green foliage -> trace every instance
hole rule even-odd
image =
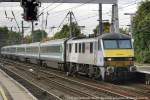
[[[121,28],[119,29],[120,33],[124,34],[128,34],[129,32],[129,31],[126,27],[125,29]]]
[[[146,63],[150,62],[150,1],[146,0],[146,1],[141,2],[140,7],[139,5],[138,10],[134,19],[133,30],[134,41],[135,51],[135,55],[138,62]]]
[[[30,35],[27,35],[27,37],[26,35],[24,39],[25,43],[32,43],[32,39]]]
[[[0,47],[7,45],[8,35],[8,28],[6,27],[0,27]]]
[[[110,31],[110,23],[109,22],[105,22],[104,24],[103,22],[103,32],[105,33],[109,33]],[[93,29],[94,34],[97,34],[99,29],[99,25],[98,24],[94,30]]]
[[[5,39],[6,40],[2,40],[5,42],[5,45],[9,45],[20,44],[22,40],[22,35],[21,37],[22,34],[18,32],[10,31],[9,31],[7,27],[0,27],[0,33],[6,34],[3,36]],[[43,35],[43,41],[46,37],[47,39],[47,33],[45,31],[41,30],[35,30],[30,36],[26,36],[24,39],[25,43],[31,43],[32,42],[32,38],[31,38],[33,34],[33,42],[38,42],[42,41],[42,33]]]
[[[0,32],[3,33],[7,34],[7,36],[9,31],[7,27],[0,27]]]
[[[9,45],[20,44],[21,42],[21,33],[17,32],[9,31],[8,34],[9,35],[8,38],[7,42]]]
[[[38,42],[43,41],[41,40],[47,38],[47,34],[48,35],[44,30],[36,30],[32,32],[34,33],[31,34],[31,37],[33,37],[33,42]]]
[[[144,55],[143,62],[144,63],[150,63],[150,51],[144,51],[143,57]]]
[[[70,34],[70,26],[68,25],[64,25],[62,29],[54,35],[54,39],[68,38],[69,38]],[[78,36],[82,33],[81,32],[77,24],[73,23],[72,26],[72,31],[75,37],[76,36],[77,37]]]
[[[4,44],[3,46],[6,45],[12,45],[21,43],[21,33],[16,32],[12,31],[9,31],[7,27],[0,27],[0,33],[3,34],[2,36]]]

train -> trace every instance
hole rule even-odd
[[[44,42],[39,42],[27,44],[21,44],[17,45],[5,46],[1,48],[1,55],[4,57],[15,59],[32,63],[39,64],[43,67],[49,67],[57,69],[66,72],[67,75],[75,75],[80,74],[88,76],[92,78],[93,78],[105,81],[114,80],[125,80],[132,77],[130,76],[136,71],[136,67],[134,65],[134,51],[132,39],[130,36],[124,34],[118,33],[105,33],[105,34],[95,37],[87,38],[76,38],[78,37],[52,40]]]

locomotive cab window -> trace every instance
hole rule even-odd
[[[127,48],[132,48],[131,43],[131,41],[129,40],[118,40],[119,48],[124,48],[129,49]]]
[[[104,48],[107,49],[112,49],[115,48],[113,49],[118,48],[117,41],[115,40],[104,40]]]
[[[103,40],[104,48],[107,49],[118,49],[116,48],[124,49],[128,49],[132,48],[131,44],[131,40]]]

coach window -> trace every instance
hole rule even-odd
[[[93,42],[90,42],[90,53],[93,53]]]
[[[82,43],[82,53],[85,53],[85,43]]]
[[[79,53],[81,53],[81,43],[79,43]]]
[[[69,52],[71,53],[72,48],[72,44],[69,44]]]
[[[47,53],[47,51],[48,51],[46,46],[42,46],[41,49],[42,54],[43,53]]]
[[[77,43],[75,43],[75,53],[77,53]]]
[[[47,52],[50,53],[60,53],[61,51],[61,47],[59,46],[48,46],[47,48]]]

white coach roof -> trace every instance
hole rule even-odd
[[[59,44],[63,44],[66,39],[58,39],[56,40],[52,40],[41,43],[41,46],[48,45]]]
[[[97,3],[108,4],[117,4],[118,0],[38,0],[39,2],[46,3],[88,3],[86,4],[91,3],[92,3],[99,4]],[[0,0],[0,2],[19,2],[22,0]]]

